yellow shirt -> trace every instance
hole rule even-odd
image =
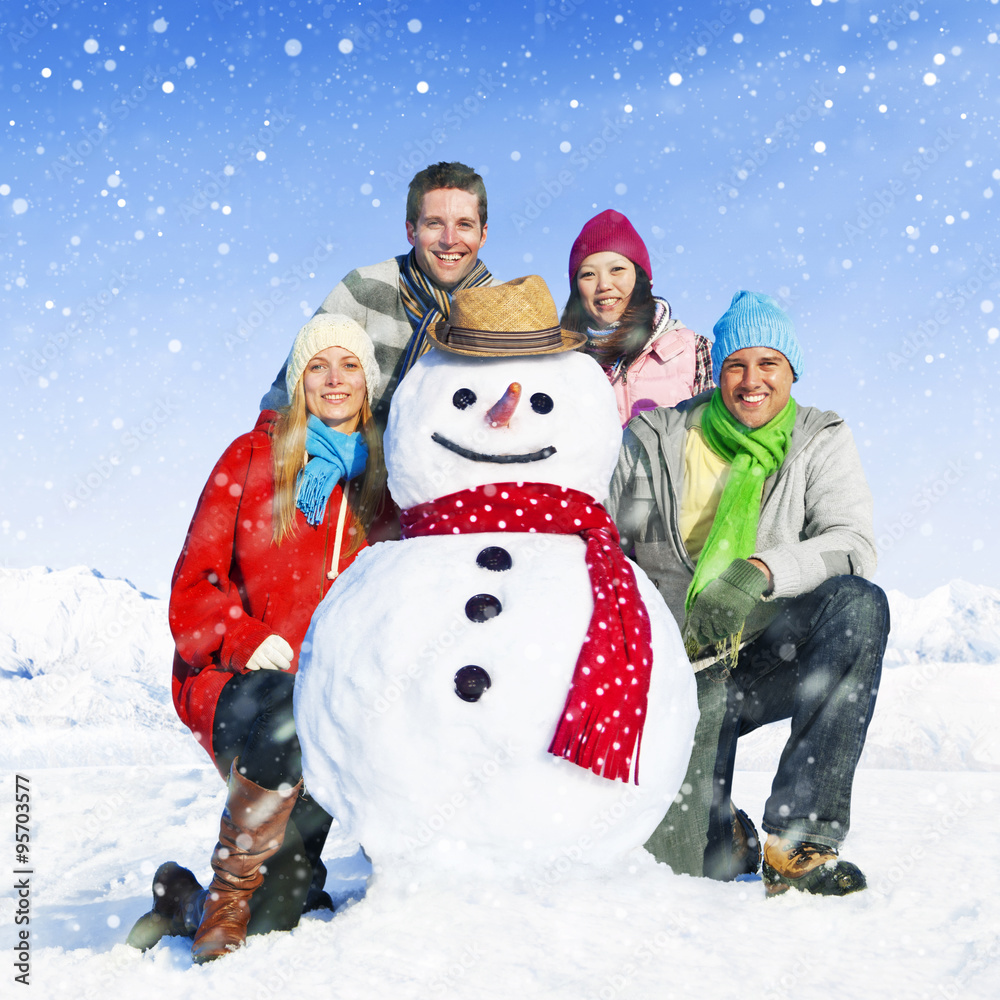
[[[731,466],[711,450],[705,441],[699,425],[692,425],[686,436],[685,449],[684,482],[680,506],[679,523],[682,540],[691,558],[697,562],[711,528]]]

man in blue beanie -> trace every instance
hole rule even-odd
[[[768,895],[795,889],[826,895],[843,895],[866,887],[863,872],[837,855],[849,828],[853,778],[874,707],[889,624],[886,595],[868,580],[876,566],[871,497],[850,430],[836,413],[797,406],[790,389],[803,372],[803,358],[790,319],[770,297],[741,290],[715,326],[712,359],[719,386],[677,406],[642,413],[628,424],[608,503],[626,548],[652,579],[680,625],[697,676],[701,716],[683,791],[646,846],[676,871],[725,879],[756,871],[760,855],[752,822],[730,802],[737,738],[769,723],[790,718],[791,727],[763,814],[763,878]]]

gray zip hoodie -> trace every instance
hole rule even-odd
[[[764,482],[755,556],[767,565],[773,577],[772,591],[747,620],[745,639],[759,633],[777,612],[780,600],[809,592],[829,577],[852,574],[870,578],[876,566],[871,495],[851,432],[837,413],[799,406],[787,456],[779,469]],[[685,438],[689,428],[699,423],[710,390],[673,408],[661,408],[640,414],[627,426],[607,506],[621,533],[622,545],[653,580],[678,623],[683,626],[685,596],[693,576],[694,563],[684,547],[679,530],[679,511],[683,488]]]

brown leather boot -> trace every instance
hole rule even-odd
[[[207,892],[188,869],[182,867],[171,861],[160,865],[155,873],[152,886],[153,902],[151,910],[138,919],[128,935],[126,944],[144,951],[154,946],[164,936],[176,936],[193,937],[199,925]]]
[[[826,846],[784,839],[770,833],[764,845],[762,875],[768,897],[778,895],[792,888],[814,894],[841,896],[865,889],[867,885],[865,877],[857,866],[849,862],[838,860],[838,850]]]
[[[249,899],[264,877],[259,868],[281,848],[288,819],[302,786],[301,781],[287,793],[269,790],[257,785],[239,773],[237,758],[231,768],[228,800],[221,819],[219,840],[212,858],[214,877],[209,887],[203,915],[192,946],[193,960],[199,964],[213,960],[239,948],[245,943],[247,926],[250,916]]]

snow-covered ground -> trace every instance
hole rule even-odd
[[[144,956],[122,943],[134,919],[147,909],[155,865],[172,857],[205,878],[224,796],[223,784],[171,709],[168,686],[171,647],[164,603],[85,568],[57,571],[0,569],[0,719],[8,874],[14,870],[15,775],[27,777],[30,790],[31,987],[41,997],[201,997],[215,993],[260,998],[292,994],[352,998],[498,997],[589,998],[872,998],[995,998],[1000,992],[1000,868],[994,856],[1000,795],[1000,740],[995,715],[1000,689],[1000,590],[954,582],[917,601],[891,592],[893,628],[878,706],[855,785],[853,830],[844,853],[868,874],[870,891],[839,900],[789,895],[765,901],[760,883],[719,884],[675,875],[640,851],[618,866],[595,871],[568,861],[542,878],[476,881],[442,874],[370,869],[354,845],[332,836],[327,851],[333,894],[346,904],[334,915],[308,916],[294,932],[253,938],[244,951],[206,967],[192,967],[186,940],[166,939]],[[746,740],[738,761],[737,800],[757,819],[784,735],[777,726]],[[15,909],[5,902],[0,918],[5,983],[14,981]]]

